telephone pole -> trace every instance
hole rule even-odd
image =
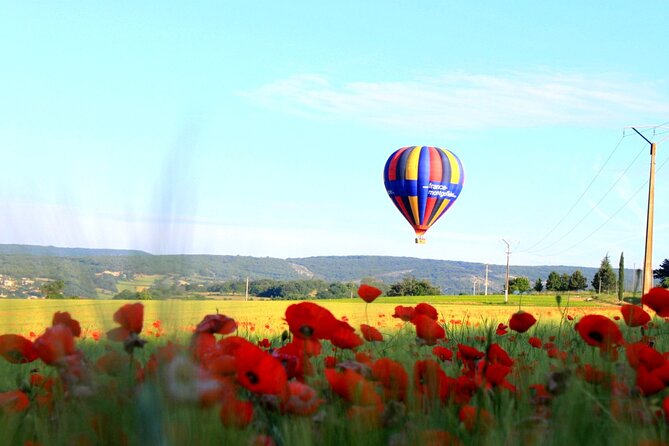
[[[489,265],[487,264],[484,266],[486,267],[485,274],[485,288],[484,295],[487,296],[488,294],[488,279]]]
[[[506,256],[507,254],[506,271],[505,293],[504,301],[506,305],[508,302],[509,280],[509,260],[511,252],[509,243],[504,239],[501,240],[507,245]]]
[[[643,285],[642,294],[648,293],[653,285],[652,253],[653,243],[654,206],[655,176],[656,155],[657,145],[649,140],[635,128],[631,128],[647,142],[650,144],[650,153],[651,157],[649,181],[648,203],[647,212],[647,221],[645,247],[643,278]]]

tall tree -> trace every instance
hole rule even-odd
[[[551,271],[546,281],[546,289],[549,291],[560,291],[562,287],[562,279],[560,275],[555,271]]]
[[[659,269],[653,271],[654,278],[660,279],[661,283],[662,287],[669,288],[669,259],[665,259],[661,264]]]
[[[433,286],[427,279],[418,279],[413,276],[405,276],[402,281],[391,285],[386,295],[389,296],[416,296],[437,295],[441,295],[441,290],[437,287]]]
[[[587,280],[580,270],[575,270],[569,278],[569,290],[576,291],[582,290],[587,288]]]
[[[531,289],[531,285],[529,279],[521,276],[522,277],[515,277],[509,281],[509,289],[511,293],[515,293],[516,291],[520,293],[525,293]]]
[[[64,298],[63,293],[65,285],[63,280],[55,280],[57,281],[52,281],[45,284],[40,287],[40,291],[44,294],[45,299],[60,299]]]
[[[543,291],[544,286],[542,282],[541,278],[537,278],[534,285],[534,289],[536,292],[540,292]]]
[[[597,292],[612,293],[616,288],[616,276],[611,266],[608,253],[602,260],[599,270],[595,274],[592,280],[591,284]]]
[[[619,303],[623,303],[624,283],[624,253],[621,252],[619,264],[618,279],[618,299]]]

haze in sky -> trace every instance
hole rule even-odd
[[[641,126],[645,137],[658,143],[654,266],[669,255],[669,141],[669,78],[667,2],[462,2],[422,1],[30,2],[0,1],[0,143],[3,169],[0,178],[0,243],[140,249],[155,253],[202,253],[282,257],[325,255],[390,255],[496,263],[505,262],[503,238],[511,243],[515,264],[558,264],[596,266],[607,252],[615,263],[623,250],[628,268],[643,262],[650,146],[628,126]],[[390,153],[407,144],[446,147],[461,158],[467,179],[456,204],[427,232],[427,245],[415,245],[413,231],[388,198],[382,180],[383,166]]]

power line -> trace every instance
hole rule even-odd
[[[589,239],[606,225],[619,213],[648,185],[648,180],[641,185],[623,205],[619,208],[605,221],[598,227],[587,236],[578,242],[566,249],[555,253],[552,255],[557,255],[562,254],[569,251],[575,247],[580,245]],[[658,167],[657,172],[661,171],[664,166],[669,162],[669,158],[668,158]]]
[[[576,200],[567,212],[563,216],[553,227],[548,233],[543,236],[540,240],[529,247],[520,252],[531,252],[532,249],[539,245],[551,235],[570,214],[582,199],[599,176],[618,149],[622,142],[625,137],[624,132],[620,139],[608,157],[582,193]]]
[[[627,173],[645,150],[646,146],[645,143],[643,146],[621,174],[599,200],[595,205],[591,207],[589,211],[574,225],[559,238],[547,246],[531,251],[527,251],[525,252],[534,253],[544,251],[556,245],[575,230],[583,221],[593,213],[615,187],[618,183]]]

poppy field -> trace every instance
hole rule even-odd
[[[177,323],[158,318],[156,306],[112,301],[90,313],[62,301],[42,326],[23,329],[8,317],[11,309],[0,307],[3,314],[0,344],[0,445],[168,445],[191,444],[285,445],[414,445],[519,444],[666,445],[669,414],[669,345],[665,320],[669,315],[669,291],[657,287],[642,297],[642,305],[612,306],[608,309],[581,307],[451,307],[421,302],[409,305],[383,304],[377,289],[363,284],[358,290],[359,304],[292,302],[249,302],[257,312],[253,319],[241,306],[232,312],[208,311],[196,317],[183,306]]]

